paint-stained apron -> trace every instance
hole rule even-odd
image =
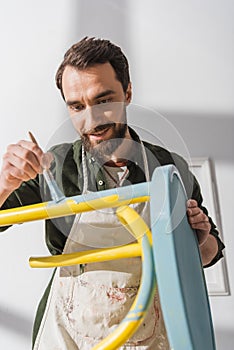
[[[58,268],[54,277],[46,307],[33,350],[90,350],[116,328],[129,310],[135,298],[139,288],[141,276],[141,257],[108,261]],[[111,247],[131,243],[135,241],[133,237],[119,222],[115,213],[115,209],[108,208],[76,215],[73,225],[64,249],[64,253],[87,250],[99,247]],[[119,349],[126,350],[170,350],[168,343],[157,290],[143,322],[133,336]],[[141,216],[149,226],[150,221],[149,202],[131,205]],[[87,192],[88,183],[87,170],[83,151],[84,177],[84,192]],[[143,148],[143,156],[145,164],[146,179],[149,180],[148,167],[145,154]]]

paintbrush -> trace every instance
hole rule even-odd
[[[66,198],[59,188],[51,171],[46,166],[42,164],[43,171],[43,175],[46,182],[48,186],[51,196],[52,200],[56,202],[57,203],[65,199]],[[38,147],[39,145],[33,134],[29,131],[28,133],[31,140],[34,144],[35,143]]]

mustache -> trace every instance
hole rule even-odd
[[[87,130],[83,131],[82,134],[85,135],[93,134],[101,131],[111,127],[115,126],[116,123],[109,123],[105,124],[99,125],[94,128]]]

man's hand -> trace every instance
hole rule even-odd
[[[42,172],[41,161],[42,161],[43,153],[39,146],[34,143],[30,141],[21,140],[16,144],[12,144],[8,146],[7,151],[3,157],[2,168],[0,175],[0,206],[9,195],[11,193],[21,185],[23,181],[27,181],[35,178],[38,174]]]
[[[206,242],[211,228],[211,224],[210,223],[207,215],[199,208],[196,200],[191,199],[187,201],[187,212],[188,220],[192,228],[196,230],[197,238],[198,238],[198,242],[200,246]]]

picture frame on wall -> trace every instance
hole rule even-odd
[[[200,158],[192,158],[188,161],[190,170],[191,170],[197,179],[201,187],[203,198],[203,205],[208,209],[209,215],[215,223],[220,234],[221,239],[223,239],[223,234],[221,226],[220,212],[217,193],[215,180],[214,175],[212,172],[210,159],[207,157]],[[230,295],[227,266],[224,258],[214,265],[204,270],[205,277],[207,285],[208,293],[211,296],[219,296]]]

